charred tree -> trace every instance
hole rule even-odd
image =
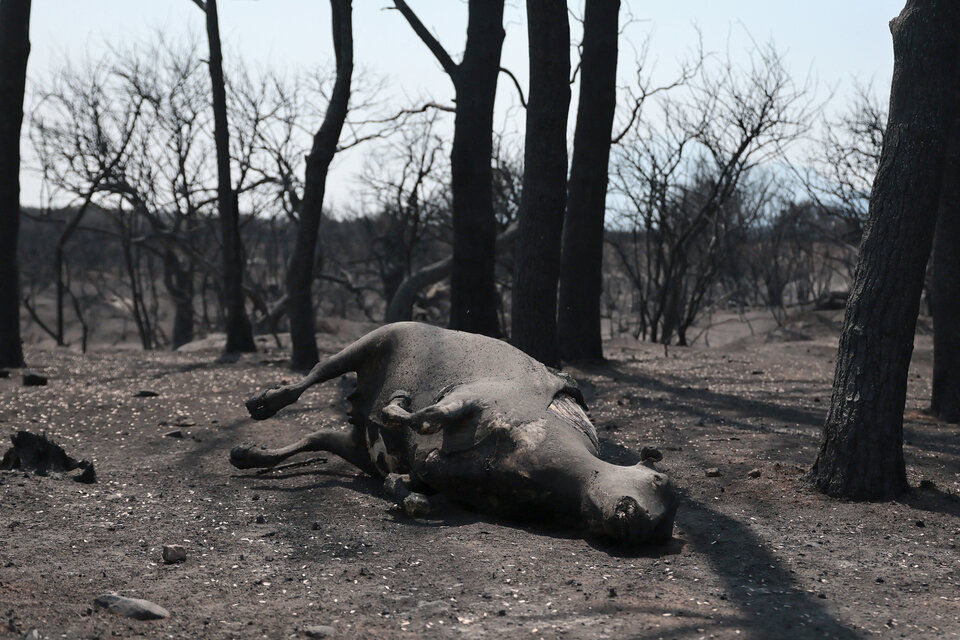
[[[603,285],[602,266],[605,207],[612,128],[616,107],[616,75],[618,52],[618,29],[619,0],[587,0],[585,6],[581,66],[580,94],[569,180],[567,207],[563,225],[558,314],[558,329],[561,357],[565,360],[602,359],[600,301]]]
[[[491,159],[493,150],[493,115],[502,44],[504,37],[503,21],[504,0],[470,0],[466,45],[462,61],[457,65],[403,0],[396,0],[395,5],[435,56],[453,82],[456,95],[455,129],[451,155],[451,187],[453,199],[453,252],[450,277],[451,293],[450,328],[493,336],[501,335],[497,312],[499,301],[495,283],[495,250],[497,230],[493,204]]]
[[[286,276],[287,296],[286,308],[290,324],[292,350],[291,367],[295,369],[308,369],[318,362],[312,289],[317,261],[316,250],[328,169],[334,157],[348,109],[353,67],[353,48],[351,0],[331,0],[334,50],[336,59],[336,80],[323,122],[314,136],[311,150],[306,160],[304,190],[295,245]]]
[[[0,0],[0,104],[0,229],[0,287],[5,292],[0,298],[0,366],[20,367],[24,365],[19,320],[19,277],[17,253],[20,219],[19,193],[20,189],[20,142],[27,61],[30,52],[29,27],[31,0]]]
[[[957,112],[958,56],[960,52],[960,6],[946,0],[909,0],[900,15],[891,22],[895,59],[889,117],[878,172],[873,186],[867,223],[841,334],[831,405],[823,430],[819,454],[810,475],[818,489],[829,495],[860,499],[888,498],[908,489],[902,445],[906,385],[925,270],[932,243],[952,117]]]
[[[960,240],[960,120],[954,123],[945,169],[933,250],[933,276],[931,295],[934,335],[934,355],[933,378],[930,413],[948,422],[960,424],[960,254],[956,251]]]
[[[567,192],[567,159],[566,132],[570,95],[569,23],[566,0],[527,0],[530,82],[526,119],[524,173],[516,247],[512,307],[512,340],[515,346],[547,365],[558,366],[560,358],[557,331],[557,291],[560,269],[561,239]]]
[[[225,82],[222,61],[222,53],[216,0],[194,0],[205,12],[209,51],[209,60],[214,118],[214,135],[217,161],[219,214],[223,248],[223,292],[226,340],[225,352],[249,352],[256,351],[251,324],[246,312],[243,286],[244,264],[243,248],[239,228],[239,207],[237,197],[231,183],[230,151]]]

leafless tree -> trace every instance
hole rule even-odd
[[[729,59],[712,58],[699,65],[688,82],[659,97],[659,112],[651,119],[640,119],[623,139],[614,159],[614,187],[621,203],[617,224],[625,233],[612,243],[638,294],[639,336],[666,344],[674,340],[686,345],[688,330],[710,299],[723,267],[737,240],[761,217],[768,202],[769,184],[754,172],[757,167],[780,157],[785,148],[810,129],[811,99],[809,87],[795,84],[786,70],[781,55],[772,44],[751,49],[745,69],[737,66]]]

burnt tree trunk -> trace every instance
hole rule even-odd
[[[456,107],[454,136],[451,154],[451,185],[453,201],[453,254],[451,268],[450,328],[497,337],[501,334],[497,312],[499,300],[495,284],[495,247],[497,232],[493,203],[491,163],[494,107],[504,30],[502,24],[504,0],[470,0],[466,48],[454,81],[456,89]]]
[[[395,5],[435,56],[453,82],[456,95],[455,129],[451,153],[451,188],[453,200],[453,251],[451,267],[451,291],[450,328],[497,337],[501,334],[497,312],[499,301],[495,281],[495,250],[497,231],[493,205],[491,166],[494,106],[504,32],[503,25],[504,0],[470,0],[466,45],[461,63],[456,64],[403,0],[396,0]]]
[[[173,251],[169,249],[163,252],[164,272],[164,284],[174,304],[174,316],[171,337],[171,349],[175,350],[179,347],[192,341],[194,332],[194,308],[193,304],[194,290],[193,272],[191,267],[184,266]]]
[[[933,239],[950,126],[958,105],[956,97],[960,27],[960,6],[947,0],[909,0],[900,15],[891,22],[895,59],[888,124],[879,166],[872,191],[869,214],[841,335],[831,405],[823,430],[819,454],[810,475],[818,489],[830,495],[859,499],[888,498],[908,489],[902,446],[906,385],[925,270]]]
[[[566,0],[527,0],[530,82],[526,121],[524,171],[516,248],[512,304],[512,340],[514,345],[547,365],[558,366],[560,361],[557,333],[557,289],[560,269],[561,237],[567,190],[567,161],[566,132],[570,95],[569,23]]]
[[[291,367],[295,369],[308,369],[318,362],[312,289],[315,274],[316,250],[328,169],[334,157],[348,109],[353,67],[353,49],[351,0],[331,0],[334,48],[336,59],[336,80],[323,122],[314,137],[311,151],[306,160],[304,192],[294,250],[289,263],[286,280],[287,290],[286,310],[289,318],[292,349]]]
[[[960,254],[957,249],[960,244],[960,120],[954,122],[943,180],[939,211],[934,241],[931,301],[934,331],[934,352],[933,383],[930,412],[939,418],[952,423],[960,423]]]
[[[237,198],[231,183],[230,152],[225,83],[222,62],[222,50],[219,32],[217,5],[216,0],[205,0],[206,25],[209,47],[209,60],[214,118],[214,134],[217,160],[219,217],[221,225],[223,252],[224,308],[226,340],[225,352],[256,352],[251,325],[245,309],[243,288],[244,258],[239,226],[239,210]]]
[[[17,249],[20,220],[20,142],[27,61],[30,50],[29,34],[30,0],[0,0],[0,90],[0,230],[0,289],[4,290],[0,298],[0,366],[17,367],[24,365],[19,319],[19,305],[20,297]]]
[[[563,225],[558,314],[558,329],[561,357],[566,360],[602,359],[600,301],[603,285],[602,269],[605,207],[612,128],[616,105],[616,74],[618,51],[618,29],[619,0],[586,0],[584,20],[579,101],[569,182],[567,207]]]

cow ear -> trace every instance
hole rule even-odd
[[[644,446],[641,450],[640,456],[641,460],[638,464],[653,469],[655,464],[663,459],[663,454],[655,447]]]

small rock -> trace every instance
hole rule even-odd
[[[614,587],[610,587],[608,590],[608,597],[613,598],[615,598],[619,595]]]
[[[185,547],[181,545],[172,544],[174,545],[164,545],[162,549],[162,558],[165,563],[170,564],[185,561],[187,555]]]
[[[924,528],[925,526],[925,522],[922,520],[917,520],[915,524],[916,527],[920,528]]]
[[[885,581],[883,577],[878,577],[874,580],[878,584],[883,584]]]
[[[183,430],[177,429],[175,430],[169,431],[163,434],[163,437],[177,438],[182,439],[184,436]]]
[[[402,500],[402,505],[406,513],[411,517],[421,517],[429,514],[431,510],[431,505],[429,499],[424,495],[419,493],[411,492]]]
[[[709,468],[705,470],[705,473],[706,477],[720,477],[721,474],[719,469],[717,468]]]
[[[159,396],[158,392],[148,389],[144,389],[137,391],[134,395],[134,397],[142,398],[155,397]]]
[[[28,631],[23,637],[23,640],[43,640],[44,636],[40,633],[38,629],[34,628]]]
[[[936,487],[935,482],[929,479],[923,478],[925,479],[921,479],[919,486],[922,489],[932,489]]]
[[[398,502],[402,502],[410,493],[409,485],[410,479],[409,475],[404,475],[393,473],[389,473],[384,481],[384,490]]]
[[[256,518],[255,522],[258,524],[265,524],[266,520],[265,516],[259,514]]]
[[[48,381],[47,377],[43,375],[32,372],[24,372],[22,375],[22,382],[23,386],[43,386],[47,385]]]
[[[755,468],[751,470],[750,470],[747,475],[751,478],[759,478],[761,475],[761,471],[759,468]]]
[[[320,522],[319,521],[315,521],[312,525],[312,530],[320,530],[322,526]]]
[[[334,636],[335,630],[332,626],[326,625],[316,625],[307,627],[303,629],[305,636],[312,638],[330,638]]]
[[[139,620],[149,620],[165,618],[170,615],[169,611],[162,607],[147,600],[123,597],[116,594],[104,594],[93,600],[96,606],[101,607],[114,614]]]
[[[185,415],[181,415],[174,418],[174,420],[170,423],[174,426],[183,427],[189,427],[196,426],[197,422]]]

